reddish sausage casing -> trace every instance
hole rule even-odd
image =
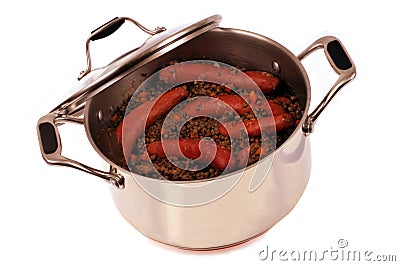
[[[155,155],[160,158],[166,158],[166,153],[172,156],[179,157],[183,155],[190,159],[195,159],[201,156],[200,145],[200,139],[180,139],[178,140],[172,140],[156,141],[151,143],[147,145],[147,150],[150,155]],[[204,145],[202,150],[205,151],[204,156],[202,158],[206,161],[210,161],[213,166],[218,169],[223,170],[228,166],[230,158],[231,153],[229,149],[219,146],[221,145],[216,144],[216,149],[215,158],[210,158],[215,154],[207,153],[208,150],[207,145],[215,145],[210,141],[204,140],[202,145]]]
[[[144,128],[146,128],[152,124],[159,118],[160,118],[166,114],[183,99],[189,95],[186,87],[176,87],[150,101],[145,102],[130,112],[123,120],[117,128],[115,132],[126,153],[130,153],[135,144],[137,139],[143,131]],[[122,136],[123,128],[127,136]]]
[[[275,132],[280,132],[293,126],[295,122],[292,115],[286,113],[282,114],[268,117],[263,117],[257,120],[256,119],[246,120],[242,123],[232,122],[224,124],[219,126],[220,133],[226,136],[230,136],[232,138],[238,138],[242,137],[242,133],[247,133],[248,136],[256,136],[262,133],[273,133],[275,129]]]
[[[254,105],[255,109],[256,110],[252,110],[252,108],[241,96],[237,95],[221,95],[213,97],[202,97],[194,100],[185,105],[183,109],[188,115],[196,117],[197,116],[204,116],[219,117],[232,110],[236,111],[239,115],[253,111],[258,110],[265,111],[268,116],[272,114],[277,115],[285,113],[285,109],[280,105],[274,102],[268,101],[269,106],[267,105]],[[218,100],[222,101],[224,103],[220,103]]]
[[[179,63],[165,68],[160,71],[159,75],[159,79],[169,84],[179,84],[194,81],[208,81],[220,84],[232,84],[236,87],[241,88],[250,88],[254,87],[248,78],[252,79],[265,94],[271,94],[276,88],[279,83],[279,79],[268,72],[254,71],[247,71],[241,72],[234,68],[224,66],[201,63]],[[243,75],[244,72],[247,75]]]
[[[245,71],[244,73],[252,79],[265,94],[271,94],[275,89],[279,83],[279,79],[271,74],[267,72],[255,71]]]
[[[247,112],[251,111],[251,109],[243,98],[237,95],[221,95],[214,97],[204,97],[198,98],[186,104],[183,110],[190,116],[204,116],[219,117],[232,110],[236,111],[239,115]],[[219,102],[222,101],[223,103]]]

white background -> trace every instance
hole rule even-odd
[[[266,247],[278,250],[325,250],[337,249],[337,240],[344,239],[349,242],[348,250],[370,250],[377,254],[396,254],[400,262],[399,174],[398,170],[400,145],[398,133],[400,92],[399,83],[399,13],[394,1],[361,1],[191,1],[89,1],[37,1],[10,1],[0,9],[1,30],[0,55],[2,102],[0,106],[2,117],[1,136],[0,229],[0,265],[134,265],[143,264],[208,265],[236,263],[243,265],[268,264],[303,265],[299,262],[260,261],[257,254]],[[36,134],[36,121],[72,93],[78,73],[85,68],[85,41],[89,32],[115,16],[129,16],[151,28],[158,26],[173,27],[209,16],[220,13],[223,18],[221,26],[250,30],[274,39],[296,54],[322,35],[334,34],[343,42],[357,67],[357,78],[341,91],[320,118],[311,137],[313,161],[312,173],[306,190],[295,209],[266,234],[244,245],[226,250],[211,253],[182,251],[156,243],[143,236],[127,223],[117,211],[110,196],[107,184],[95,177],[73,169],[47,166],[41,157]],[[128,24],[113,37],[93,44],[94,65],[99,67],[142,42],[146,35]],[[321,52],[303,60],[312,84],[312,106],[318,102],[336,78]],[[83,127],[72,127],[62,140],[66,154],[92,165],[100,164],[98,157],[87,142]],[[333,263],[327,259],[320,264],[328,265]],[[382,262],[377,265],[396,265]]]

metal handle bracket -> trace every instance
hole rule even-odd
[[[313,132],[316,120],[332,99],[341,88],[355,78],[356,74],[356,68],[350,56],[340,41],[336,37],[330,36],[325,36],[315,41],[301,53],[297,56],[300,61],[318,49],[324,49],[325,56],[333,69],[339,76],[337,80],[320,103],[307,117],[303,125],[303,132],[307,135]]]
[[[50,113],[39,119],[37,126],[37,132],[42,156],[47,163],[51,165],[58,165],[71,167],[100,177],[112,185],[120,189],[123,189],[125,185],[124,181],[124,177],[114,171],[110,168],[109,172],[102,171],[91,167],[68,158],[62,155],[62,148],[60,135],[57,127],[66,123],[72,123],[83,124],[84,122],[82,118],[71,116],[61,115],[54,113]]]

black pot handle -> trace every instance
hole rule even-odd
[[[52,165],[68,166],[97,176],[101,178],[119,189],[123,189],[125,185],[124,177],[114,171],[110,168],[109,172],[102,171],[91,167],[68,158],[62,155],[62,148],[60,135],[57,127],[67,123],[74,123],[83,124],[84,122],[82,118],[71,116],[59,115],[54,113],[50,113],[39,119],[37,126],[37,131],[39,143],[43,159],[49,164]]]
[[[153,35],[167,30],[163,27],[157,27],[153,30],[150,30],[142,25],[137,21],[127,17],[116,17],[96,29],[92,31],[86,42],[86,48],[87,66],[86,70],[82,71],[78,77],[78,80],[82,79],[86,75],[91,72],[92,66],[91,62],[90,49],[90,42],[105,38],[109,36],[118,30],[124,23],[126,21],[132,22],[134,24],[143,31],[148,34]]]
[[[340,42],[337,40],[333,40],[329,42],[328,41],[326,49],[327,53],[336,67],[342,71],[344,71],[350,69],[353,65],[350,58],[347,54]]]
[[[356,68],[351,58],[341,42],[335,37],[331,36],[326,36],[319,39],[314,42],[308,47],[299,55],[298,54],[298,59],[301,60],[316,50],[320,49],[324,49],[325,54],[327,59],[335,72],[339,75],[338,79],[320,103],[307,117],[303,125],[303,130],[305,133],[307,135],[313,132],[315,122],[319,116],[339,90],[345,85],[356,77]]]

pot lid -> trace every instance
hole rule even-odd
[[[219,22],[223,19],[220,15],[214,15],[196,22],[183,25],[179,27],[168,30],[164,28],[157,28],[153,31],[147,29],[133,19],[122,17],[118,17],[110,21],[92,32],[87,41],[86,48],[88,67],[86,71],[81,72],[78,83],[75,87],[78,91],[62,103],[52,110],[52,112],[63,114],[73,114],[82,110],[86,101],[109,86],[110,85],[136,69],[162,55],[204,33],[219,26]],[[96,40],[107,37],[118,29],[125,21],[130,21],[147,33],[152,35],[139,47],[123,55],[116,59],[108,65],[102,68],[91,70],[91,61],[90,56],[89,43]]]

